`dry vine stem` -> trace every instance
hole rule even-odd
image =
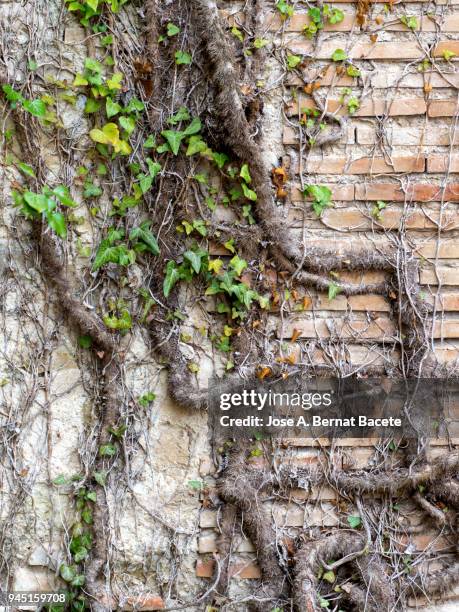
[[[271,453],[265,448],[265,467],[257,468],[250,463],[251,444],[238,442],[229,449],[218,475],[218,491],[222,512],[220,561],[214,592],[204,594],[207,603],[232,606],[229,584],[233,532],[240,523],[256,548],[262,581],[250,599],[249,607],[257,612],[279,609],[314,612],[322,609],[326,596],[336,603],[336,609],[379,612],[395,609],[402,595],[404,603],[409,594],[442,595],[458,583],[458,550],[448,551],[446,561],[451,567],[432,573],[398,572],[393,561],[402,555],[384,547],[389,531],[402,532],[404,527],[386,519],[383,535],[372,515],[380,502],[390,506],[394,499],[412,498],[422,512],[426,523],[457,537],[457,524],[449,515],[459,513],[458,452],[429,461],[425,452],[413,461],[409,453],[399,453],[395,464],[361,471],[339,470],[326,463],[319,469],[302,470],[286,467],[271,470]],[[149,63],[137,59],[139,77],[126,61],[133,53],[117,41],[131,89],[136,85],[146,105],[150,131],[156,134],[166,127],[169,116],[185,105],[204,123],[206,140],[250,168],[251,186],[256,193],[253,211],[257,227],[231,227],[208,220],[210,238],[237,236],[238,250],[250,260],[252,270],[258,273],[262,263],[293,279],[295,284],[327,291],[333,283],[346,297],[371,293],[387,296],[391,303],[393,320],[399,325],[403,376],[432,375],[433,365],[427,368],[426,347],[431,325],[428,309],[419,297],[417,260],[402,240],[382,253],[370,248],[356,254],[350,249],[338,256],[332,249],[314,248],[291,237],[280,218],[263,152],[259,96],[241,94],[241,81],[251,82],[260,66],[257,51],[249,62],[239,57],[213,0],[164,3],[148,0],[145,4],[145,40]],[[42,222],[33,222],[33,232],[45,276],[71,326],[92,339],[103,380],[103,391],[98,411],[98,448],[109,443],[123,411],[123,398],[120,388],[123,355],[118,337],[108,332],[103,322],[81,302],[79,283],[63,266],[60,245]],[[151,296],[161,296],[164,264],[182,256],[183,244],[174,231],[177,223],[199,214],[199,196],[189,180],[196,168],[184,154],[169,158],[153,193],[145,197],[146,209],[162,242],[162,252],[155,261],[148,260]],[[275,528],[265,502],[273,495],[288,499],[292,491],[330,484],[341,499],[361,507],[367,536],[342,526],[324,532],[306,528],[294,543],[294,554]],[[181,299],[178,291],[164,305],[159,298],[148,328],[154,353],[168,368],[170,394],[178,404],[192,410],[206,408],[207,390],[199,388],[180,347],[180,327],[170,315],[180,308]],[[86,565],[86,592],[90,597],[90,607],[98,612],[114,608],[108,560],[109,518],[104,488],[94,482],[99,494],[94,513],[94,545]],[[238,374],[252,376],[255,365],[266,362],[275,375],[285,370],[273,361],[262,337],[252,336],[247,330],[238,333],[236,363]],[[196,61],[179,76],[159,46],[158,37],[168,23],[181,23]],[[13,113],[24,160],[33,166],[39,187],[46,183],[44,163],[32,133],[39,125],[28,126],[18,110]],[[385,283],[359,284],[330,280],[330,271],[362,271],[381,270],[389,275]],[[248,3],[246,24],[255,38],[267,8],[261,0]],[[121,461],[109,461],[99,454],[93,461],[92,470],[101,473],[109,468],[113,479],[119,474]],[[319,147],[341,136],[344,125],[339,121],[340,129],[319,140]],[[368,10],[368,2],[358,2],[359,20]],[[449,505],[448,518],[437,504],[438,500]],[[257,311],[247,316],[250,323],[264,316]],[[118,162],[117,170],[125,177],[128,165]],[[329,581],[321,579],[325,569],[333,573]],[[337,591],[328,585],[336,580],[343,586]]]

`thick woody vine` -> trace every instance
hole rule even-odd
[[[128,2],[94,0],[66,3],[68,9],[97,42],[71,84],[57,80],[51,85],[63,101],[73,104],[77,95],[85,95],[85,114],[91,122],[88,163],[73,169],[73,182],[51,179],[40,151],[39,132],[61,131],[53,93],[14,86],[6,73],[2,74],[3,94],[15,126],[7,138],[11,143],[10,161],[22,175],[11,195],[20,214],[29,220],[43,272],[82,349],[91,351],[94,376],[102,376],[102,391],[97,400],[97,450],[83,480],[74,485],[77,519],[71,527],[70,558],[59,570],[68,588],[71,609],[105,610],[114,607],[108,569],[109,513],[105,484],[125,465],[123,438],[131,423],[123,393],[123,340],[137,324],[150,336],[152,350],[169,371],[169,392],[180,405],[193,410],[206,408],[207,392],[199,383],[199,362],[185,358],[179,346],[190,341],[181,331],[184,307],[183,291],[199,309],[204,300],[214,300],[215,326],[209,341],[229,377],[286,377],[300,368],[291,356],[275,356],[263,330],[268,311],[274,309],[280,292],[294,297],[300,286],[327,292],[330,298],[374,293],[388,297],[399,334],[402,377],[433,375],[436,370],[428,355],[429,311],[419,294],[417,260],[402,240],[384,252],[349,250],[338,258],[334,251],[310,246],[292,237],[279,217],[278,207],[287,195],[288,172],[283,166],[268,168],[263,158],[262,87],[254,86],[268,54],[262,17],[268,9],[262,0],[247,2],[244,23],[228,28],[212,0],[164,3],[147,0],[143,8],[145,55],[122,43],[117,18]],[[458,583],[459,566],[455,547],[447,551],[446,568],[424,576],[414,568],[400,573],[394,565],[392,536],[379,533],[373,514],[397,500],[413,496],[425,519],[442,533],[457,535],[456,514],[459,510],[458,453],[428,462],[426,447],[416,456],[409,450],[385,447],[378,471],[345,472],[329,467],[311,470],[254,468],[249,458],[263,453],[269,466],[272,455],[268,445],[253,443],[228,445],[219,473],[218,489],[223,519],[216,579],[213,587],[186,607],[201,603],[226,609],[243,604],[254,610],[390,610],[412,594],[441,595]],[[346,528],[301,536],[291,544],[279,537],[262,502],[270,496],[288,496],[293,489],[305,489],[329,483],[358,513]],[[80,255],[92,257],[85,270],[105,288],[99,310],[89,310],[82,300],[82,281],[63,264],[64,242],[78,230],[75,191],[84,199],[100,238],[91,251],[79,244]],[[260,586],[242,602],[232,602],[228,593],[231,525],[240,520],[256,548],[261,571]],[[318,108],[299,119],[308,146],[320,147],[340,140],[345,122],[326,111],[312,81],[305,84]],[[305,35],[314,39],[327,21],[342,20],[342,12],[324,5],[310,10],[311,20]],[[378,284],[356,284],[340,281],[341,271],[382,270],[388,279]],[[328,188],[308,183],[303,189],[318,217],[332,202]],[[272,53],[287,76],[300,68],[304,59],[281,48]],[[140,264],[148,281],[133,293],[129,291],[129,268]],[[338,48],[331,59],[351,77],[358,78],[359,71]],[[270,6],[284,22],[294,15],[294,4],[281,0]],[[107,215],[101,212],[101,184],[107,175],[111,205]],[[220,221],[214,213],[219,206],[229,208],[238,221]],[[384,523],[395,539],[403,530],[391,514]],[[349,94],[342,100],[351,114],[358,108],[359,101]],[[363,25],[368,4],[358,3],[359,18]],[[210,241],[226,255],[211,256]],[[138,401],[147,405],[155,398],[149,394]],[[384,210],[384,203],[378,203],[375,218]]]

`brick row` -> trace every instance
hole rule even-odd
[[[360,42],[355,44],[348,52],[349,59],[354,60],[364,59],[381,60],[421,60],[426,56],[424,51],[415,41],[403,41],[402,43],[398,42],[382,42],[370,43]],[[295,54],[314,54],[315,59],[331,59],[333,53],[339,45],[335,40],[329,40],[314,48],[314,43],[305,39],[303,40],[295,39],[289,43],[290,51]],[[450,51],[456,54],[453,60],[459,59],[459,41],[441,41],[435,47],[432,52],[432,56],[438,58],[442,58],[445,51]]]
[[[322,311],[387,312],[391,312],[391,306],[388,300],[384,296],[367,294],[359,296],[350,296],[338,295],[334,300],[329,300],[327,294],[305,294],[306,300],[306,304],[304,307],[303,292],[299,291],[299,298],[298,303],[301,303],[304,311]],[[459,312],[459,292],[444,292],[437,295],[427,295],[424,300],[432,305],[436,300],[438,312]],[[423,280],[423,284],[433,284],[423,279],[432,278],[432,272],[428,276],[424,270],[424,277],[421,273],[420,279]],[[444,279],[441,267],[438,273],[441,279]],[[456,281],[459,281],[459,276],[456,271],[451,272],[456,275]],[[292,310],[295,310],[295,304],[292,304]],[[452,283],[442,283],[449,286]]]
[[[372,117],[386,115],[391,117],[398,116],[404,116],[423,115],[427,112],[428,116],[433,118],[440,117],[452,117],[459,113],[459,104],[457,100],[437,100],[431,101],[427,104],[421,96],[416,98],[396,98],[392,100],[384,99],[366,99],[362,100],[359,108],[356,112],[352,114],[352,117]],[[301,97],[288,105],[286,111],[288,116],[294,116],[302,113],[306,110],[318,109],[313,99],[309,97]],[[342,116],[348,116],[349,114],[346,103],[338,99],[327,99],[325,106],[326,111]]]
[[[283,22],[279,14],[273,13],[267,16],[264,26],[273,31],[277,30],[284,24],[284,30],[287,32],[301,32],[305,27],[310,25],[311,21],[310,17],[305,13],[295,13],[288,21]],[[335,24],[325,23],[324,27],[324,31],[349,31],[353,26],[358,27],[355,21],[356,13],[353,11],[345,14],[342,22]],[[369,30],[374,25],[378,30],[383,29],[389,31],[410,31],[410,28],[391,15],[386,19],[387,23],[377,24],[370,22],[365,30]],[[455,13],[446,16],[442,24],[442,32],[459,32],[459,14]],[[437,32],[437,27],[434,20],[425,15],[419,15],[418,20],[417,31],[430,32]]]
[[[426,101],[422,98],[413,98],[403,99],[397,98],[393,100],[379,99],[366,99],[362,101],[360,107],[352,116],[355,117],[371,117],[384,115],[391,116],[401,116],[424,115],[427,110]],[[298,101],[295,101],[288,105],[286,112],[288,116],[294,116],[302,113],[306,110],[317,109],[314,100],[308,97],[300,97]],[[335,113],[340,116],[348,116],[349,112],[347,108],[346,102],[342,102],[338,99],[327,99],[325,107],[326,112]]]
[[[426,159],[424,155],[400,155],[395,153],[391,158],[391,163],[382,157],[369,157],[363,156],[359,158],[352,160],[347,157],[335,157],[327,156],[323,158],[316,158],[310,157],[303,162],[303,172],[308,174],[353,175],[365,174],[424,173],[426,165]],[[431,156],[441,158],[431,163],[429,172],[435,173],[444,171],[437,168],[444,168],[443,156]],[[298,171],[298,165],[294,169],[296,174]]]
[[[404,65],[382,63],[372,71],[366,71],[364,67],[361,74],[371,85],[373,89],[385,89],[396,86],[411,89],[416,88],[422,90],[427,83],[433,88],[459,88],[459,73],[451,69],[445,68],[443,75],[429,70],[423,73],[403,72]],[[355,86],[358,82],[355,78],[344,75],[337,76],[335,64],[329,64],[322,68],[313,70],[308,67],[304,81],[296,74],[292,73],[288,75],[286,83],[291,86],[302,86],[306,83],[313,81],[325,88],[333,84],[337,87]]]
[[[321,220],[329,229],[361,231],[375,230],[380,231],[389,230],[394,231],[399,229],[403,222],[404,228],[415,230],[436,230],[441,224],[441,230],[446,232],[459,229],[459,210],[443,210],[441,216],[438,210],[425,210],[418,209],[410,211],[405,211],[401,208],[389,207],[379,212],[378,218],[372,215],[370,210],[351,207],[343,208],[328,208],[323,212]],[[289,219],[294,226],[303,222],[303,212],[293,208],[289,214]]]
[[[431,202],[440,201],[459,202],[459,183],[451,183],[443,187],[430,183],[411,183],[407,185],[404,192],[399,183],[385,183],[379,182],[375,183],[341,184],[325,182],[320,184],[329,187],[332,192],[332,199],[335,201],[376,201],[381,200],[387,202],[403,202],[407,201],[420,202]],[[298,201],[311,200],[311,197],[304,197],[299,186],[292,188],[291,198],[293,202]]]
[[[289,126],[285,126],[283,134],[283,143],[286,145],[292,145],[299,144],[299,130],[293,127]],[[346,133],[344,137],[340,140],[340,144],[355,144],[356,140],[355,135],[355,126],[349,125],[346,129]]]
[[[385,127],[384,132],[387,143],[392,146],[415,146],[419,147],[428,146],[442,146],[459,145],[459,130],[454,130],[450,128],[433,125],[430,122],[418,127],[402,127],[389,125]],[[370,145],[375,144],[377,140],[376,127],[360,126],[356,126],[356,136],[354,140],[357,144]],[[290,142],[284,140],[284,144],[295,144]],[[294,132],[294,128],[289,128]]]
[[[440,174],[448,172],[455,174],[459,173],[459,154],[433,154],[427,155],[414,153],[411,155],[394,153],[390,161],[378,156],[369,157],[365,156],[352,160],[347,157],[333,157],[315,158],[311,156],[303,162],[303,172],[311,174],[350,175],[368,174],[372,175],[379,174],[422,173]],[[294,169],[296,174],[298,171],[298,163]]]
[[[284,323],[283,329],[278,326],[278,337],[291,338],[294,332],[302,338],[319,338],[323,339],[333,337],[344,339],[352,338],[362,340],[369,340],[379,343],[395,341],[396,330],[392,320],[384,316],[377,317],[372,320],[355,316],[352,320],[314,318],[303,316],[292,317]],[[433,338],[459,338],[459,320],[453,320],[436,321],[433,328]]]

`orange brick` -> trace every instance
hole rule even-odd
[[[332,229],[349,229],[362,230],[371,228],[376,229],[397,230],[403,218],[406,228],[419,230],[434,229],[437,227],[435,221],[440,218],[438,212],[431,212],[427,215],[418,210],[404,214],[402,210],[391,208],[386,209],[381,212],[380,218],[374,219],[369,212],[358,209],[351,208],[347,209],[337,208],[327,210],[323,213],[322,218],[325,224]],[[443,214],[442,221],[442,226],[444,231],[449,231],[459,228],[459,214],[452,212],[449,215]]]
[[[321,182],[320,185],[328,187],[332,192],[332,199],[335,201],[353,201],[355,196],[354,189],[354,185],[350,184],[346,184],[342,185],[335,183],[331,183]],[[299,186],[292,189],[291,197],[292,201],[297,202],[306,201],[310,201],[313,199],[309,196],[304,196]]]
[[[459,106],[457,101],[443,100],[436,100],[429,103],[428,108],[428,115],[431,117],[451,117],[456,115],[459,110]]]
[[[291,18],[284,22],[282,20],[279,14],[270,13],[265,20],[265,27],[272,31],[278,30],[284,23],[285,32],[301,32],[306,26],[310,25],[311,21],[310,17],[305,13],[295,13]],[[349,31],[353,26],[355,19],[355,13],[353,14],[346,14],[342,22],[334,24],[326,23],[324,27],[324,31]]]
[[[229,572],[230,577],[241,579],[259,579],[261,576],[261,572],[259,566],[252,562],[240,563],[242,562],[236,562],[230,565]],[[202,578],[212,578],[215,570],[215,561],[211,560],[198,559],[196,566],[196,576]]]
[[[399,42],[361,43],[357,43],[348,51],[348,57],[353,60],[363,59],[384,60],[399,60],[422,59],[424,53],[420,46],[415,42],[411,42],[403,41],[403,45]],[[317,59],[331,59],[333,53],[338,46],[335,40],[326,41],[315,50],[312,42],[304,40],[296,40],[289,45],[292,52],[302,54],[310,54],[314,50],[314,54]],[[440,48],[441,42],[438,46]]]
[[[459,268],[452,266],[453,267],[438,265],[435,270],[432,268],[423,268],[420,272],[420,280],[421,284],[426,284],[435,286],[438,285],[439,279],[442,285],[450,286],[459,285]]]
[[[459,321],[453,320],[441,320],[435,322],[433,329],[433,337],[438,339],[439,338],[459,338]]]
[[[455,312],[459,311],[459,293],[443,293],[437,297],[437,305],[439,309],[445,312]],[[428,301],[434,301],[434,298]]]
[[[423,98],[396,99],[389,101],[382,99],[365,99],[361,102],[361,106],[353,115],[353,117],[364,117],[379,116],[387,114],[389,116],[404,116],[421,115],[426,113],[426,104]],[[298,114],[298,109],[301,113],[303,109],[313,109],[317,108],[312,98],[300,97],[298,102],[293,102],[287,109],[287,115],[292,116]],[[341,115],[349,115],[346,103],[335,99],[329,99],[324,110]]]
[[[374,320],[369,322],[365,320],[357,319],[349,321],[345,321],[338,319],[311,319],[301,318],[291,319],[284,325],[283,338],[291,338],[294,330],[298,330],[301,338],[330,338],[331,334],[327,322],[335,329],[334,336],[345,339],[357,337],[361,339],[372,340],[379,342],[386,341],[393,341],[395,332],[394,324],[391,320],[385,317],[379,317]],[[278,334],[281,338],[281,329],[279,326]]]
[[[415,172],[424,172],[425,164],[425,160],[424,156],[399,156],[395,155],[392,157],[393,167],[383,157],[363,157],[350,162],[345,158],[336,158],[326,157],[323,159],[310,159],[305,162],[304,167],[304,171],[308,173],[323,174],[383,174]]]
[[[432,155],[427,158],[427,172],[432,173],[443,173],[449,171],[453,173],[459,173],[459,154],[452,154],[451,156],[447,155]]]
[[[398,146],[410,146],[421,147],[441,145],[448,146],[453,143],[459,145],[459,131],[454,131],[449,128],[437,127],[433,127],[430,123],[417,127],[411,127],[401,128],[398,126],[388,126],[385,132],[385,139],[389,145]],[[377,141],[376,127],[358,126],[356,140],[358,144],[365,144],[374,145]]]
[[[286,145],[299,145],[299,129],[288,126],[285,125],[283,135],[283,143]],[[351,144],[355,144],[355,130],[354,126],[350,125],[346,128],[346,133],[342,140],[339,141],[342,143]],[[303,144],[305,140],[303,136]]]
[[[435,48],[433,52],[433,57],[442,57],[445,51],[451,51],[457,55],[451,59],[454,60],[459,60],[459,41],[441,41]]]
[[[410,183],[407,187],[406,194],[399,185],[392,183],[370,183],[368,184],[359,184],[355,185],[355,199],[363,201],[379,201],[377,200],[398,202],[411,201],[419,202],[442,201],[442,192],[444,201],[459,201],[459,183],[451,183],[443,190],[441,186],[434,185],[430,183]]]
[[[459,241],[450,239],[448,240],[442,239],[438,247],[438,257],[441,259],[459,259]],[[437,255],[437,241],[426,241],[417,245],[415,250],[416,254],[425,258],[435,258]]]

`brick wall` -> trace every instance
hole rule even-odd
[[[279,147],[266,140],[267,158],[274,163],[273,147],[289,173],[288,198],[279,205],[279,214],[310,245],[333,246],[338,254],[346,249],[381,248],[402,232],[421,263],[419,277],[425,301],[436,305],[436,316],[432,331],[432,347],[440,362],[451,363],[459,356],[459,287],[458,208],[459,197],[458,110],[459,9],[456,2],[415,2],[387,5],[378,1],[371,3],[363,25],[358,25],[356,2],[334,2],[329,5],[345,12],[343,22],[327,25],[315,40],[309,40],[302,31],[310,22],[305,4],[297,2],[294,17],[282,22],[272,2],[264,20],[265,36],[275,57],[287,53],[304,56],[300,69],[284,72],[283,88],[269,88],[270,81],[280,83],[275,61],[265,65],[266,90],[265,105],[267,120],[281,119]],[[325,294],[298,288],[298,297],[288,303],[282,323],[277,312],[272,314],[272,332],[281,341],[296,340],[287,350],[295,362],[331,364],[333,359],[356,366],[372,364],[386,370],[399,359],[394,325],[389,315],[390,304],[379,295],[338,296],[331,302]],[[272,514],[281,533],[291,538],[304,529],[337,525],[349,508],[336,500],[334,491],[324,489],[307,494],[303,491],[293,491],[291,503],[274,503]],[[347,119],[343,137],[329,146],[309,148],[301,123],[309,109],[317,108],[311,92],[317,92],[325,110]],[[197,576],[210,577],[213,571],[212,553],[216,553],[217,514],[206,509],[206,497],[212,497],[213,477],[205,466],[202,473],[209,487],[203,495]],[[374,460],[377,441],[339,440],[332,455],[336,465],[344,469],[366,467]],[[260,577],[252,545],[241,535],[230,571],[238,581]],[[313,464],[321,460],[317,442],[291,439],[280,446],[279,456],[296,464]],[[332,191],[334,203],[319,220],[301,191],[305,184],[327,185]],[[447,545],[434,534],[430,531],[399,540],[400,551],[409,546],[418,552]],[[336,48],[343,49],[362,76],[351,78],[330,59]],[[377,282],[385,278],[383,272],[340,273],[340,281]],[[237,3],[227,2],[224,8],[229,25],[243,28],[244,16]],[[409,603],[421,609],[451,609],[420,600]],[[432,456],[449,451],[450,446],[440,441],[430,450]],[[400,510],[409,521],[420,520],[409,504]],[[359,100],[359,109],[350,115],[346,101],[351,96]],[[401,15],[416,16],[416,26],[408,29],[400,19]],[[386,203],[380,214],[373,213],[377,201]],[[445,49],[455,54],[448,62],[444,59]]]

